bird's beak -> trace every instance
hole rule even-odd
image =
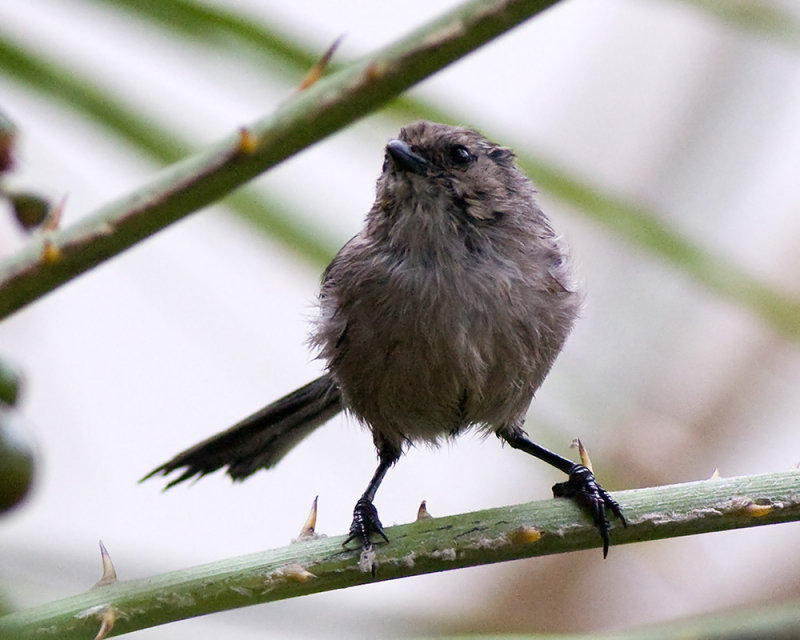
[[[397,139],[389,140],[385,150],[395,166],[399,169],[412,172],[418,174],[423,174],[428,164],[428,162],[421,156],[412,151],[408,144],[403,141]]]

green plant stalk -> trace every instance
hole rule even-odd
[[[142,579],[95,587],[84,593],[0,618],[0,638],[84,640],[98,631],[102,610],[115,612],[114,635],[208,613],[378,581],[530,557],[600,547],[601,539],[582,511],[570,501],[553,499],[446,517],[427,519],[386,529],[390,543],[376,546],[378,568],[375,578],[358,568],[358,551],[342,549],[344,536],[325,538]],[[800,471],[704,481],[619,492],[615,494],[628,520],[627,529],[616,524],[612,532],[613,547],[608,562],[613,562],[621,544],[800,520]]]
[[[307,48],[299,44],[296,38],[287,37],[263,26],[253,17],[227,8],[223,5],[214,6],[191,0],[172,0],[166,3],[161,0],[95,0],[101,4],[109,5],[113,10],[123,9],[139,19],[147,19],[171,33],[179,32],[183,36],[224,47],[234,40],[254,53],[267,57],[268,61],[290,67],[296,72],[303,73],[318,61],[318,57]],[[341,68],[341,63],[331,62],[330,70]]]
[[[665,261],[716,293],[753,312],[781,334],[795,340],[800,339],[800,301],[778,291],[733,263],[698,245],[674,230],[659,213],[597,188],[544,160],[540,154],[533,154],[517,147],[518,163],[534,180],[542,192],[571,205],[606,229]],[[167,5],[156,0],[123,0],[122,5],[137,15],[143,15],[164,28],[174,32],[176,24],[193,36],[222,42],[227,38],[234,39],[254,54],[281,61],[298,73],[314,63],[313,55],[294,41],[224,8],[201,5],[191,0],[177,0]],[[800,28],[791,13],[774,6],[750,1],[686,0],[749,33],[788,36],[797,45]],[[402,121],[421,117],[444,122],[463,122],[464,118],[418,98],[399,96],[388,105],[385,112]],[[119,7],[121,0],[103,0]]]
[[[527,154],[518,154],[517,160],[522,169],[532,176],[541,191],[579,208],[586,216],[595,220],[606,229],[661,258],[719,295],[749,310],[782,335],[795,341],[800,340],[800,300],[781,293],[735,264],[711,252],[679,234],[652,212],[622,199],[611,196],[603,190],[589,186],[587,182],[575,179]]]
[[[683,0],[684,3],[692,5],[721,21],[728,23],[743,32],[765,37],[771,43],[780,42],[796,47],[800,44],[800,22],[794,12],[784,9],[779,2],[759,0]]]
[[[271,73],[276,67],[281,67],[293,75],[302,74],[318,61],[318,56],[311,52],[311,47],[299,45],[296,35],[289,36],[268,25],[259,24],[254,19],[229,10],[222,6],[213,6],[189,0],[174,0],[167,4],[160,0],[96,0],[114,8],[126,10],[136,17],[148,19],[170,33],[178,32],[193,39],[201,39],[210,46],[217,46],[223,49],[233,41],[245,51],[260,59],[261,66],[269,65]],[[424,118],[437,121],[454,123],[460,120],[455,114],[426,101],[405,95],[397,95],[386,105],[386,113],[400,120]],[[334,58],[328,67],[332,71],[340,69],[345,65]]]
[[[519,164],[532,176],[543,192],[576,207],[611,232],[629,240],[652,255],[658,256],[718,294],[749,310],[787,338],[800,339],[800,301],[776,290],[731,262],[713,254],[678,233],[655,212],[591,186],[560,171],[537,155],[518,150]],[[192,146],[159,128],[110,96],[56,64],[42,60],[0,38],[0,59],[4,72],[75,107],[115,131],[130,143],[162,162],[173,162],[189,153]],[[236,40],[254,53],[273,59],[296,73],[306,69],[314,62],[314,55],[286,38],[224,9],[199,5],[189,0],[178,0],[172,3],[127,1],[124,6],[162,25],[193,37],[203,37],[207,42]],[[235,192],[225,202],[233,211],[322,269],[338,247],[301,222],[303,217],[286,212],[286,205],[270,202],[267,195],[246,190]],[[401,95],[391,101],[386,113],[401,119],[424,117],[436,120],[455,122],[462,119],[429,103]],[[0,281],[0,304],[3,295]]]
[[[447,636],[447,640],[797,640],[800,636],[800,601],[781,604],[722,611],[667,623],[644,626],[629,630],[600,633],[596,632],[571,634],[527,634],[471,635]]]
[[[730,610],[719,613],[710,614],[634,630],[635,631],[609,634],[606,640],[710,640],[794,640],[800,637],[800,603],[795,602],[786,604],[763,606],[755,608]]]
[[[49,291],[194,211],[219,199],[257,175],[373,110],[397,94],[531,16],[552,5],[557,1],[509,0],[473,0],[365,59],[355,63],[294,96],[272,114],[247,128],[255,144],[246,145],[235,135],[167,169],[151,183],[68,228],[33,242],[18,255],[0,265],[0,318],[5,317]]]
[[[192,145],[118,101],[108,92],[104,91],[57,63],[40,58],[0,37],[0,64],[3,72],[20,81],[69,105],[108,128],[139,151],[164,164],[176,162],[196,150]],[[278,213],[285,210],[285,205],[277,203],[261,191],[257,194],[247,190],[239,190],[228,196],[224,203],[241,217],[309,260],[322,268],[328,263],[338,247],[323,238],[301,222],[302,216]]]

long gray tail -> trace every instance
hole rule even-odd
[[[168,483],[167,488],[196,476],[202,476],[227,466],[227,473],[235,480],[244,479],[259,469],[273,467],[296,445],[318,427],[343,410],[341,394],[337,385],[329,375],[323,376],[289,394],[248,417],[227,430],[199,443],[177,455],[145,476],[145,480],[159,473],[166,475],[185,466],[183,474]]]

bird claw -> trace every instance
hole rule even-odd
[[[371,535],[374,534],[380,535],[388,544],[389,541],[383,530],[377,511],[371,500],[363,497],[358,500],[355,506],[353,514],[353,519],[350,528],[348,537],[343,544],[345,546],[350,542],[354,540],[360,541],[364,549],[371,547]]]
[[[359,566],[363,571],[372,573],[373,579],[376,574],[377,564],[375,560],[375,554],[371,540],[371,534],[378,534],[388,543],[389,541],[383,530],[377,511],[372,501],[365,497],[361,497],[356,504],[354,510],[348,538],[343,542],[343,546],[354,540],[358,540],[362,546]]]
[[[603,541],[603,558],[607,557],[609,546],[609,533],[611,528],[607,514],[609,511],[621,521],[624,526],[628,526],[619,504],[599,484],[590,470],[585,465],[575,465],[569,474],[568,481],[555,484],[552,488],[553,496],[573,499],[591,515],[595,526],[598,530]]]

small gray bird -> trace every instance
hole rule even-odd
[[[376,197],[363,230],[344,246],[324,272],[319,300],[320,311],[311,340],[328,366],[325,375],[282,398],[221,433],[175,456],[146,476],[186,469],[167,486],[226,467],[230,477],[240,481],[262,468],[271,468],[296,444],[340,411],[346,410],[371,430],[380,463],[355,508],[348,541],[356,539],[368,550],[372,534],[386,538],[372,500],[385,475],[410,442],[436,443],[471,428],[494,433],[512,447],[533,455],[568,474],[568,481],[553,486],[554,495],[573,498],[590,513],[608,551],[610,527],[607,510],[626,524],[618,503],[597,483],[591,471],[532,442],[522,429],[526,411],[572,329],[581,301],[572,281],[567,256],[549,221],[534,201],[535,187],[515,165],[513,153],[470,129],[420,121],[402,129],[398,138],[388,142]]]

